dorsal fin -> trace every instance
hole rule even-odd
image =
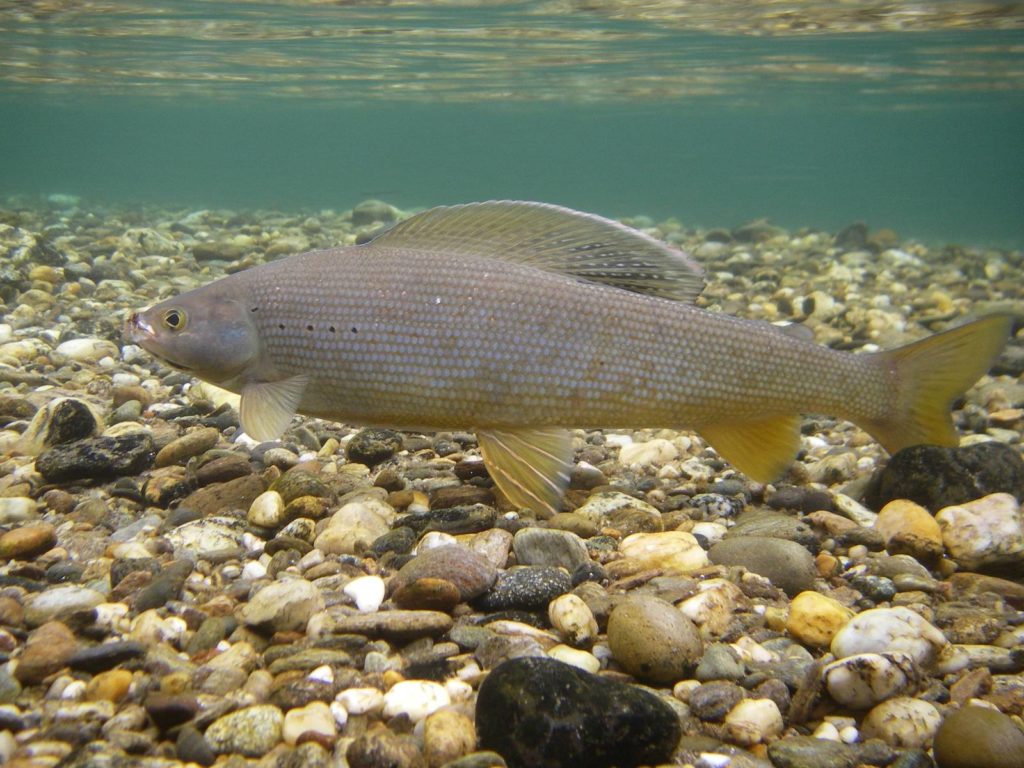
[[[508,260],[631,291],[686,302],[692,302],[704,287],[702,268],[681,250],[612,220],[550,204],[515,201],[491,201],[428,209],[401,222],[367,244],[466,254]]]

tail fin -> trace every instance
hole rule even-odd
[[[1004,347],[1011,329],[1012,316],[994,314],[893,350],[877,353],[880,363],[895,372],[896,397],[893,413],[885,419],[858,421],[890,454],[909,446],[923,443],[950,446],[957,446],[958,440],[949,412],[953,402],[987,372]]]

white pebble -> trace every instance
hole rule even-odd
[[[856,654],[873,653],[907,653],[919,665],[928,665],[948,643],[945,635],[920,615],[905,607],[869,609],[855,616],[838,631],[831,642],[831,650],[838,660]]]
[[[911,749],[928,749],[943,719],[936,707],[929,702],[909,697],[898,697],[880,703],[870,711],[864,719],[862,728],[865,738],[880,738],[891,747]]]
[[[943,541],[950,557],[965,569],[974,569],[984,565],[1010,564],[1024,562],[1024,518],[1020,506],[1012,495],[1005,493],[996,493],[960,505],[945,507],[934,516],[941,528]]]
[[[338,701],[332,701],[330,704],[330,710],[336,724],[339,729],[343,729],[347,723],[349,714],[344,705]]]
[[[377,575],[368,575],[356,578],[346,584],[342,591],[356,602],[357,610],[363,613],[368,613],[377,611],[383,601],[385,594],[385,582]]]
[[[294,746],[303,735],[311,733],[332,741],[337,735],[337,728],[333,713],[327,704],[321,701],[313,701],[305,706],[291,709],[285,714],[282,729],[282,738],[285,743]]]
[[[636,443],[622,447],[619,454],[619,463],[625,466],[662,466],[678,458],[679,454],[678,450],[670,441],[663,439],[654,439],[646,442]]]
[[[257,560],[249,560],[242,569],[241,574],[241,578],[252,580],[260,579],[266,576],[267,570],[265,566]]]
[[[548,609],[549,619],[553,627],[572,645],[578,647],[589,646],[598,634],[598,624],[589,606],[578,595],[567,593],[556,598],[549,603]]]
[[[458,544],[458,540],[450,534],[438,531],[432,531],[424,535],[417,544],[414,551],[418,554],[433,549],[454,544]]]
[[[60,360],[67,360],[84,363],[94,363],[105,357],[119,356],[119,351],[117,346],[109,340],[96,338],[79,338],[62,342],[54,351],[54,358]]]
[[[65,685],[60,692],[60,698],[65,701],[80,701],[85,698],[87,684],[81,680],[72,680]]]
[[[736,743],[746,746],[750,746],[764,741],[781,733],[784,726],[782,715],[774,701],[770,699],[744,699],[737,703],[726,716],[724,722],[727,731]]]
[[[254,499],[248,511],[247,519],[251,524],[265,528],[278,528],[284,521],[284,500],[276,490],[270,490],[262,493]]]
[[[919,674],[911,657],[903,653],[880,654],[864,653],[847,657],[827,665],[821,673],[830,696],[839,704],[856,709],[865,709],[909,690],[919,681]]]
[[[586,651],[577,649],[564,644],[560,644],[553,647],[547,651],[547,655],[552,658],[591,673],[597,673],[601,667],[601,662],[592,654]]]
[[[835,725],[827,721],[823,721],[815,730],[812,735],[815,738],[833,741],[839,741],[841,740],[839,732]]]
[[[452,702],[467,701],[473,696],[473,687],[465,681],[457,678],[451,678],[445,681],[444,686],[448,693]]]
[[[361,715],[380,710],[384,703],[384,694],[376,688],[364,687],[366,688],[352,688],[342,691],[336,695],[335,700],[341,703],[349,714],[356,715]]]
[[[384,716],[388,718],[404,713],[415,723],[452,702],[445,687],[436,682],[421,680],[406,680],[396,684],[384,694]]]
[[[322,665],[312,670],[307,677],[310,681],[320,682],[328,684],[333,684],[335,677],[333,672],[333,668],[328,665]]]
[[[846,726],[839,731],[839,737],[844,743],[851,744],[856,743],[858,740],[860,735],[858,729],[854,726]]]

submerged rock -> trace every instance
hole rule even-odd
[[[1024,461],[1016,448],[997,442],[985,442],[961,447],[951,448],[929,445],[919,445],[903,449],[892,456],[887,466],[873,477],[866,499],[869,506],[878,510],[894,499],[908,499],[922,505],[934,513],[946,506],[957,505],[998,492],[1008,493],[1024,501]]]
[[[36,468],[47,481],[56,483],[74,480],[98,480],[114,476],[136,474],[152,465],[155,454],[153,440],[148,434],[139,432],[115,437],[102,437],[79,440],[66,445],[57,445],[43,452],[36,460]]]
[[[505,662],[494,669],[481,685],[476,705],[476,721],[481,747],[501,753],[510,768],[527,768],[542,765],[552,768],[567,768],[584,765],[600,768],[615,766],[622,768],[668,761],[681,734],[680,724],[674,710],[656,695],[646,690],[594,675],[560,662],[544,658],[521,658]]]

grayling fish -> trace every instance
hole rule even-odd
[[[986,372],[1008,338],[1010,319],[992,315],[895,350],[872,354],[846,354],[788,334],[769,324],[701,310],[691,303],[704,285],[700,268],[684,252],[613,221],[551,205],[502,201],[436,208],[411,217],[367,244],[301,254],[234,274],[129,316],[125,336],[174,366],[241,395],[240,424],[256,440],[279,437],[297,412],[340,421],[417,430],[475,428],[486,465],[499,488],[515,504],[548,516],[559,508],[573,459],[569,427],[693,428],[740,470],[762,483],[777,477],[797,455],[801,413],[828,413],[856,422],[891,452],[917,443],[956,444],[957,437],[948,412],[954,399]]]

